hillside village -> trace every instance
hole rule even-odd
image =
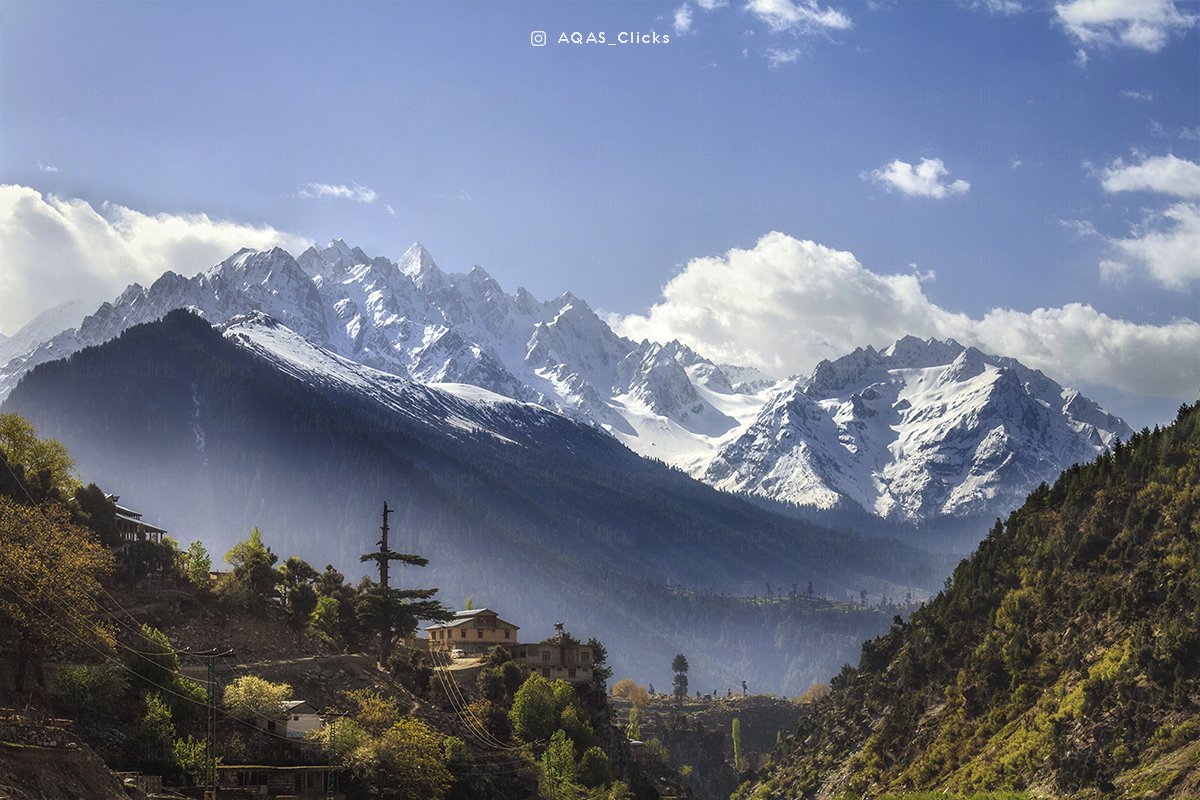
[[[738,785],[737,762],[760,757],[797,718],[801,707],[791,701],[690,694],[652,695],[629,679],[617,683],[621,696],[610,696],[608,656],[602,642],[577,638],[561,623],[530,635],[496,609],[467,607],[453,612],[434,600],[436,589],[391,589],[388,568],[422,566],[424,558],[389,550],[387,510],[378,551],[361,557],[379,566],[380,578],[351,586],[331,564],[322,573],[295,557],[280,561],[258,529],[224,556],[231,569],[218,571],[200,541],[185,548],[136,510],[134,502],[77,482],[62,446],[41,438],[20,418],[5,414],[0,434],[5,579],[0,611],[6,621],[0,708],[0,785],[14,800],[135,797],[328,798],[393,797],[590,797],[595,798],[724,797]],[[766,706],[773,725],[748,750],[728,737],[739,706],[747,730]],[[44,538],[30,568],[12,560],[32,528]],[[73,570],[74,609],[56,600],[52,583]],[[45,621],[61,636],[39,640]],[[18,530],[40,515],[53,524]],[[48,545],[67,535],[71,553]]]

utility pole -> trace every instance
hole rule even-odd
[[[207,670],[206,690],[207,732],[205,747],[205,759],[203,779],[204,783],[204,800],[217,800],[217,767],[216,722],[217,716],[216,693],[216,659],[221,658],[229,658],[235,655],[232,649],[221,652],[214,649],[198,652],[179,651],[180,655],[192,656],[201,660],[205,663]]]

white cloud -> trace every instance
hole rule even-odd
[[[750,0],[745,9],[767,24],[770,29],[777,32],[788,31],[802,33],[810,33],[825,30],[845,30],[852,27],[852,20],[843,13],[834,9],[820,6],[815,0]]]
[[[1113,318],[1083,303],[1023,312],[996,308],[979,318],[941,308],[925,295],[922,275],[880,275],[863,267],[852,254],[772,232],[750,249],[734,249],[722,256],[694,259],[664,287],[662,299],[645,314],[614,319],[617,329],[627,336],[665,341],[676,338],[717,361],[752,364],[774,375],[806,373],[821,359],[838,357],[867,342],[881,347],[904,335],[950,337],[992,353],[1011,356],[1066,383],[1108,386],[1136,396],[1163,396],[1191,400],[1200,382],[1200,359],[1186,357],[1200,351],[1200,323],[1186,319],[1162,325],[1137,324]]]
[[[59,172],[59,167],[46,164],[44,164],[40,159],[36,161],[39,171],[44,172],[51,173],[55,173]]]
[[[82,199],[62,199],[24,186],[0,184],[0,252],[4,252],[4,267],[0,272],[0,329],[10,333],[41,311],[71,299],[93,307],[112,298],[131,282],[149,283],[169,269],[187,276],[206,269],[243,247],[265,248],[277,245],[298,253],[310,244],[309,240],[271,228],[212,218],[204,214],[145,214],[110,202],[94,207]]]
[[[941,159],[922,158],[916,166],[898,159],[894,160],[884,167],[862,174],[865,179],[874,180],[890,190],[894,189],[908,196],[923,197],[941,199],[951,195],[964,194],[971,188],[969,182],[960,179],[949,182],[942,181],[949,173]]]
[[[1019,2],[1019,0],[973,0],[970,5],[973,10],[981,10],[989,13],[1003,15],[1013,15],[1024,12],[1026,8],[1023,2]]]
[[[774,69],[786,64],[792,63],[798,60],[802,53],[801,49],[797,47],[784,50],[772,48],[767,50],[765,55],[768,62],[768,67]]]
[[[385,209],[389,216],[396,216],[396,212],[393,207],[389,204],[385,204]]]
[[[696,5],[706,11],[711,11],[725,6],[728,4],[728,0],[696,0]]]
[[[1128,278],[1130,270],[1127,264],[1118,261],[1107,259],[1099,261],[1099,267],[1102,279],[1106,282],[1113,283],[1122,283]]]
[[[1010,168],[1015,170],[1021,167],[1024,163],[1019,157],[1013,156],[1010,160]]]
[[[1153,93],[1149,91],[1124,89],[1119,91],[1119,95],[1123,98],[1136,101],[1149,102],[1153,102]]]
[[[1138,264],[1157,281],[1166,287],[1180,290],[1185,289],[1190,281],[1200,280],[1200,217],[1200,203],[1180,202],[1152,215],[1148,223],[1136,229],[1131,237],[1108,239],[1109,243],[1126,258]]]
[[[673,26],[676,33],[682,35],[691,31],[692,27],[692,9],[686,2],[675,10],[673,20]]]
[[[304,199],[344,199],[362,203],[372,203],[379,199],[378,193],[371,188],[357,184],[350,186],[342,184],[308,183],[297,193],[297,197]]]
[[[1149,158],[1142,157],[1141,163],[1127,164],[1120,158],[1100,172],[1102,186],[1108,192],[1113,193],[1125,191],[1149,191],[1183,197],[1200,197],[1200,164],[1169,155]]]
[[[1200,203],[1190,201],[1200,197],[1200,164],[1169,155],[1154,157],[1139,156],[1140,162],[1127,164],[1120,158],[1096,174],[1107,193],[1142,191],[1189,199],[1149,213],[1146,220],[1135,227],[1129,237],[1104,237],[1112,250],[1122,258],[1123,262],[1101,261],[1100,266],[1102,278],[1110,279],[1114,276],[1113,263],[1121,263],[1120,279],[1126,278],[1128,271],[1127,263],[1138,266],[1163,286],[1178,290],[1186,289],[1191,281],[1200,279]],[[1087,229],[1079,228],[1085,234],[1100,235],[1089,223]]]
[[[1196,24],[1197,16],[1179,11],[1174,0],[1072,0],[1055,5],[1056,17],[1072,37],[1085,46],[1124,46],[1155,53],[1162,49],[1172,34],[1180,32]]]

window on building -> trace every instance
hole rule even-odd
[[[467,632],[464,628],[461,632],[461,638],[466,638],[467,636]]]
[[[543,668],[542,671],[543,677],[548,678],[549,678],[551,674],[551,670],[548,668]]]
[[[590,658],[591,654],[587,651],[583,651],[581,654],[581,661],[585,663],[590,662]]]
[[[572,668],[568,668],[568,677],[572,679],[576,677],[576,669]]]
[[[505,628],[504,633],[504,638],[507,639],[511,638],[511,631]]]
[[[551,652],[548,650],[542,650],[542,662],[549,662],[551,657]]]

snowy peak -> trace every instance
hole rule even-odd
[[[398,269],[412,280],[419,288],[429,291],[435,291],[444,287],[447,282],[445,274],[438,268],[431,255],[421,243],[415,241],[405,252],[398,261]]]
[[[1132,433],[1122,421],[1038,372],[1008,358],[992,356],[954,341],[904,337],[881,352],[867,347],[817,366],[802,390],[787,390],[765,405],[753,423],[720,450],[703,475],[717,486],[801,504],[829,507],[850,503],[885,517],[921,522],[935,517],[1001,513],[1044,480],[1052,480],[1064,467],[1094,457],[1116,437]]]
[[[584,300],[569,292],[543,303],[522,287],[511,295],[479,265],[464,272],[443,273],[425,247],[415,242],[394,262],[337,239],[324,247],[310,246],[296,258],[281,249],[239,251],[201,275],[189,278],[167,271],[147,288],[135,283],[73,328],[63,330],[65,312],[0,343],[0,399],[34,366],[110,340],[132,325],[156,320],[175,308],[190,309],[236,338],[318,380],[323,371],[339,377],[330,386],[349,384],[413,393],[422,385],[476,387],[465,392],[533,404],[605,431],[639,454],[666,461],[719,488],[820,507],[856,505],[881,516],[912,520],[1004,510],[1044,479],[1131,434],[1126,425],[1085,397],[1012,359],[993,356],[954,341],[904,337],[882,350],[867,346],[817,365],[807,378],[778,381],[751,367],[714,363],[680,342],[633,342],[617,334]]]

